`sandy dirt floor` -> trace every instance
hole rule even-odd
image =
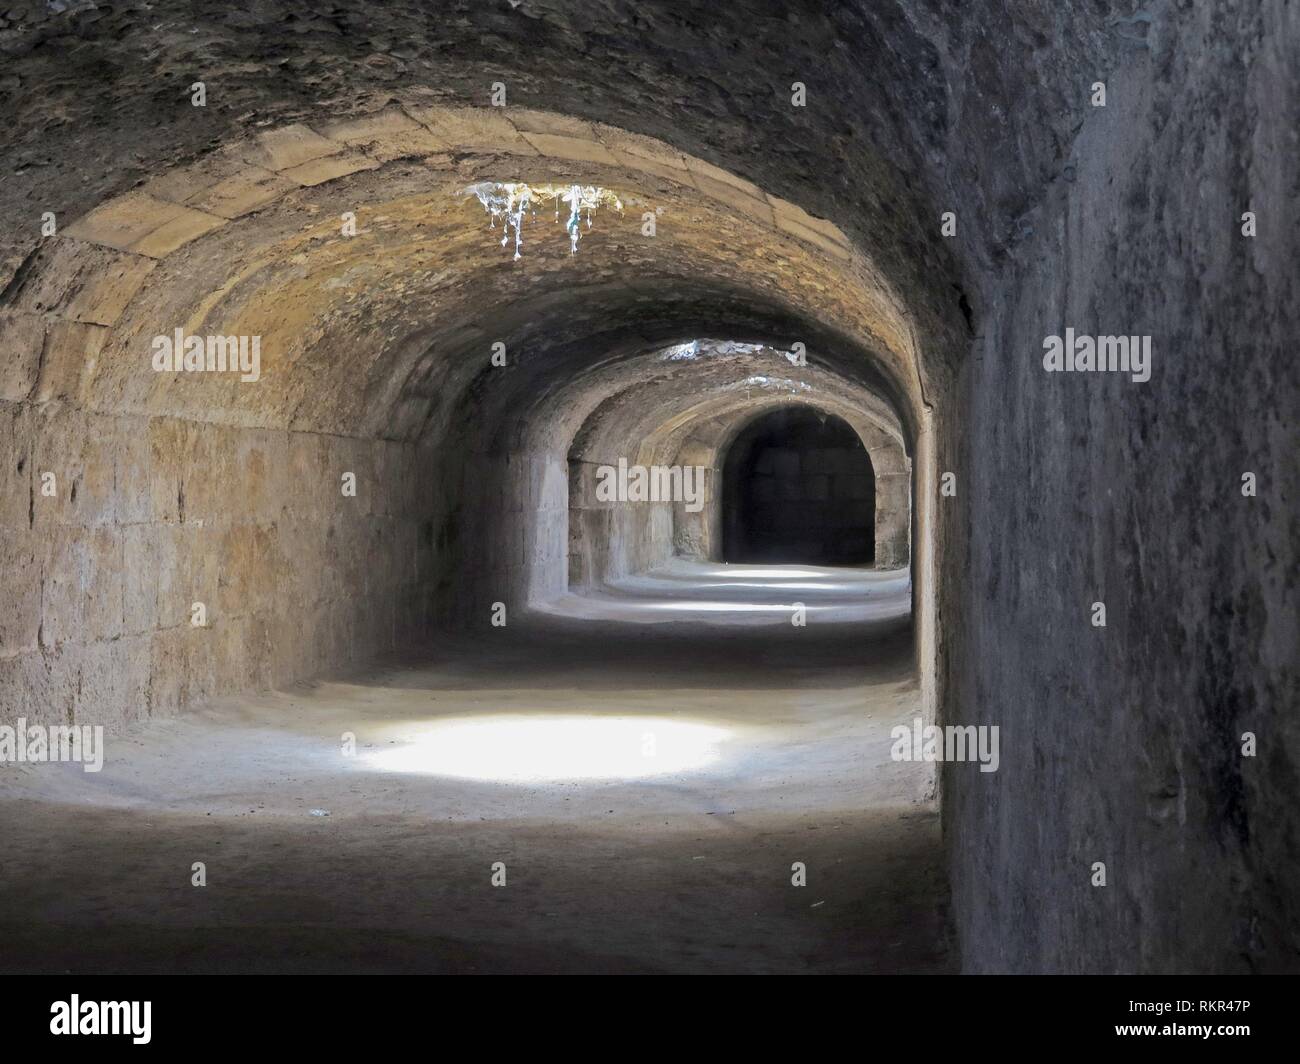
[[[71,764],[0,765],[0,971],[315,972],[933,972],[953,969],[932,777],[926,766],[891,761],[889,729],[914,717],[918,689],[912,671],[906,574],[805,567],[677,565],[593,595],[567,597],[505,628],[452,639],[343,679],[206,706],[174,720],[146,722],[108,739],[104,769],[90,774]],[[795,600],[809,607],[806,627],[789,624]],[[193,862],[205,864],[207,886],[191,885]],[[793,863],[805,864],[807,886],[792,886]],[[505,886],[492,885],[495,862],[504,863]]]

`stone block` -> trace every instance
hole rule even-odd
[[[770,228],[775,226],[774,214],[766,198],[761,191],[754,186],[749,186],[753,194],[737,184],[719,181],[707,176],[696,174],[694,178],[694,185],[704,194],[740,212]]]
[[[284,176],[306,187],[318,185],[360,171],[377,169],[379,165],[377,161],[359,152],[351,152],[346,154],[320,158],[283,171]]]
[[[291,169],[326,156],[338,154],[344,151],[344,147],[335,141],[322,136],[306,125],[296,124],[261,133],[242,150],[246,161],[263,169],[279,172]]]
[[[179,525],[169,524],[145,527],[149,530],[142,543],[132,543],[130,549],[141,549],[147,545],[154,551],[154,572],[132,604],[134,610],[147,610],[151,600],[154,612],[154,629],[168,629],[190,624],[193,601],[207,601],[201,596],[196,596],[190,577],[187,551],[200,541],[199,531]],[[138,619],[144,615],[136,611],[131,617]]]
[[[86,417],[79,409],[64,403],[51,403],[34,410],[32,424],[33,439],[31,468],[32,488],[32,525],[38,528],[50,528],[58,525],[79,523],[76,500],[72,489],[81,476],[86,440]],[[53,475],[52,486],[54,495],[43,494],[47,473]]]
[[[238,435],[238,429],[213,424],[193,422],[188,425],[186,432],[188,445],[179,457],[178,471],[184,522],[201,524],[219,520],[238,485],[238,465],[235,459],[235,441]]]
[[[795,205],[779,198],[768,196],[773,209],[776,225],[778,229],[826,251],[834,257],[846,261],[852,258],[852,248],[846,236],[831,222],[814,217]]]
[[[108,201],[73,223],[65,232],[66,236],[124,251],[129,251],[159,259],[186,243],[223,224],[224,219],[138,192],[132,192]]]
[[[62,526],[51,529],[42,535],[41,575],[41,609],[40,644],[43,649],[51,650],[65,643],[84,642],[85,626],[83,622],[85,599],[82,593],[82,580],[89,566],[89,552],[81,528]]]
[[[30,724],[65,724],[74,719],[76,692],[80,677],[79,661],[81,649],[71,644],[59,651],[34,651],[0,658],[0,711],[9,723],[19,716],[25,717]]]
[[[320,125],[321,132],[330,139],[355,147],[360,147],[398,135],[422,130],[421,124],[411,117],[400,107],[393,105],[372,113],[346,118]],[[447,143],[439,141],[444,150]]]
[[[32,487],[33,420],[30,407],[0,402],[0,529],[28,529],[31,523]]]
[[[83,399],[83,382],[89,381],[94,375],[100,353],[109,331],[103,326],[70,321],[51,321],[47,328],[38,382],[33,398],[40,403],[58,399]]]
[[[69,492],[68,520],[83,526],[92,526],[116,522],[121,498],[116,476],[121,435],[119,422],[111,417],[93,414],[83,414],[85,432],[79,462]]]
[[[124,724],[143,719],[148,715],[151,662],[149,637],[137,636],[93,644],[84,648],[79,655],[79,678],[74,701],[74,719],[79,724],[106,727],[104,762],[110,765],[114,755],[114,732]]]
[[[313,433],[293,432],[286,439],[287,465],[285,504],[292,513],[299,517],[321,513],[327,505],[332,505],[331,492],[338,493],[340,481],[327,466],[325,437]]]
[[[160,585],[159,598],[160,622],[165,625],[178,624],[192,627],[192,608],[195,601],[205,604],[208,625],[216,624],[222,617],[221,588],[226,560],[221,550],[225,528],[217,524],[188,523],[172,529],[176,563],[173,582],[165,589]]]
[[[271,526],[254,523],[239,523],[220,531],[216,546],[220,559],[219,577],[215,589],[215,603],[221,617],[245,616],[274,607],[276,579],[289,568],[288,561],[280,555],[274,530]]]
[[[26,399],[35,388],[40,370],[41,358],[45,337],[45,321],[34,313],[0,312],[0,399],[15,401]]]
[[[128,635],[149,633],[159,627],[158,596],[163,575],[173,561],[166,553],[163,540],[171,535],[166,529],[151,525],[143,524],[123,528],[122,535],[124,572],[123,593],[123,632]]]
[[[190,629],[188,625],[157,632],[150,637],[149,649],[150,661],[150,714],[157,716],[173,715],[180,707],[192,704],[205,693],[202,674],[205,643],[210,640],[211,633],[205,629]]]
[[[782,231],[822,250],[842,261],[849,261],[852,257],[851,251],[843,245],[828,239],[816,231],[777,217],[777,227]]]
[[[151,197],[182,205],[190,205],[214,186],[248,166],[239,150],[228,147],[209,153],[194,163],[164,170],[152,177],[140,187],[140,191]]]
[[[151,451],[148,434],[148,420],[143,418],[116,418],[113,435],[114,443],[114,478],[116,499],[116,520],[124,526],[151,521],[153,516],[151,492]]]
[[[0,658],[37,649],[41,618],[41,581],[45,538],[43,534],[24,528],[6,530],[0,537],[0,570],[5,576],[5,593],[0,598]]]
[[[152,259],[61,236],[43,246],[17,289],[9,293],[9,304],[13,309],[37,315],[52,313],[70,320],[105,325],[115,323],[157,263]]]
[[[447,144],[426,128],[418,125],[414,129],[395,132],[365,143],[359,146],[369,156],[383,163],[398,159],[423,158],[427,164],[436,168],[451,169],[451,161]]]
[[[797,205],[779,197],[767,196],[775,214],[779,222],[786,222],[806,228],[818,233],[827,239],[847,246],[847,239],[835,224],[825,219],[818,218],[810,214]]]
[[[691,187],[693,183],[688,171],[683,167],[676,167],[651,159],[639,157],[615,148],[608,148],[616,165],[634,171],[652,174],[658,177]]]
[[[180,522],[184,516],[184,488],[185,456],[188,451],[193,432],[189,424],[179,419],[161,417],[150,419],[147,430],[149,449],[149,476],[152,518],[156,521],[172,523]]]
[[[236,219],[261,208],[300,186],[289,178],[260,167],[249,166],[241,171],[226,178],[192,198],[190,202],[197,209],[225,219]]]
[[[626,154],[636,160],[655,164],[654,172],[664,171],[674,173],[674,179],[686,184],[690,183],[687,160],[681,153],[660,141],[601,124],[596,124],[596,135],[612,152]],[[640,164],[633,164],[635,169],[644,169]]]
[[[432,107],[434,108],[408,108],[407,112],[427,128],[439,139],[454,148],[528,155],[537,155],[537,151],[497,109]]]
[[[146,236],[132,244],[129,250],[154,258],[162,258],[186,244],[225,224],[224,218],[183,207],[182,212],[166,221]]]
[[[398,107],[390,107],[374,113],[330,123],[322,128],[329,138],[343,143],[385,163],[392,159],[404,159],[447,151],[448,143]]]
[[[593,141],[597,139],[597,132],[594,124],[582,119],[558,113],[521,108],[510,108],[506,116],[510,122],[520,133],[554,135]]]
[[[541,155],[575,161],[616,166],[617,161],[607,148],[597,140],[576,137],[539,133],[523,133],[524,137]]]
[[[109,526],[99,526],[91,529],[70,529],[71,534],[80,536],[85,548],[82,556],[84,567],[78,575],[80,591],[84,598],[82,617],[83,632],[79,642],[86,643],[119,637],[122,631],[124,574],[122,564],[123,555],[120,529]]]

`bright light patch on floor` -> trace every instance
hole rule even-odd
[[[825,570],[816,568],[764,566],[752,568],[741,568],[730,565],[726,565],[721,571],[722,575],[729,576],[752,578],[759,578],[764,577],[776,579],[825,576]]]
[[[729,735],[725,728],[658,717],[611,718],[586,716],[548,716],[497,715],[441,721],[390,747],[363,756],[369,766],[388,771],[500,782],[527,782],[636,779],[685,772],[706,767],[719,759],[718,745]]]
[[[653,610],[712,613],[778,613],[789,616],[794,608],[792,603],[740,603],[729,601],[709,601],[674,599],[657,600],[636,604],[646,609]],[[829,608],[822,606],[804,606],[806,613],[816,612]]]
[[[777,583],[773,581],[736,581],[723,581],[701,584],[700,588],[722,588],[726,589],[743,588],[772,591],[778,589],[782,591],[801,590],[830,591],[853,591],[852,585],[845,582],[823,581],[794,582],[784,581]]]

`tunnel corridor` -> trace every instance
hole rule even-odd
[[[838,419],[831,420],[804,409],[781,408],[748,425],[730,445],[723,472],[724,560],[730,562],[756,562],[860,565],[873,563],[876,494],[874,473],[869,454],[847,424]]]
[[[240,11],[158,0],[149,4],[26,4],[0,18],[0,137],[10,172],[0,191],[0,727],[0,970],[11,972],[1163,973],[1300,971],[1300,831],[1291,801],[1300,766],[1295,677],[1296,142],[1297,5],[943,3],[627,3],[263,4]]]
[[[68,914],[105,929],[91,950],[24,925],[7,927],[7,950],[39,953],[41,970],[276,972],[753,972],[952,971],[937,815],[929,799],[930,774],[889,760],[890,728],[911,719],[916,697],[909,652],[906,579],[815,567],[729,574],[731,567],[684,562],[552,609],[505,641],[460,635],[346,678],[216,704],[162,729],[141,730],[100,774],[67,774],[41,790],[29,785],[27,815],[6,824],[6,839],[22,860],[7,867],[13,902],[51,924]],[[196,847],[211,858],[201,906],[149,870],[189,864]],[[795,595],[824,634],[810,645],[778,603]],[[484,854],[505,864],[506,885],[483,905]],[[788,867],[797,859],[814,871],[807,899],[790,897]],[[356,757],[337,756],[337,736],[356,729]]]

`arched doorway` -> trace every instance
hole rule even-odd
[[[723,533],[723,562],[869,565],[875,561],[875,473],[869,454],[853,429],[843,419],[806,407],[783,407],[759,417],[743,429],[730,446],[723,467],[722,519]]]

